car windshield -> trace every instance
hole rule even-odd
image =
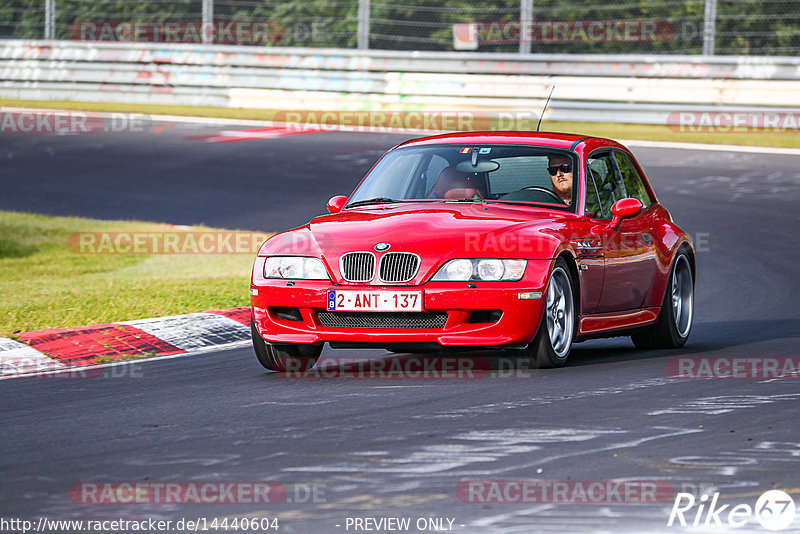
[[[577,183],[577,157],[573,152],[542,147],[514,145],[477,144],[473,145],[436,145],[396,149],[386,154],[366,177],[350,198],[346,207],[413,201],[436,202],[493,202],[534,204],[573,212],[578,189],[573,187],[573,172]]]

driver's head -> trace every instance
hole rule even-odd
[[[568,156],[560,154],[552,154],[548,156],[549,163],[548,170],[553,186],[554,192],[558,194],[565,203],[570,204],[572,196],[573,178],[572,159]]]
[[[444,199],[451,199],[472,198],[481,192],[477,181],[477,177],[473,174],[460,172],[453,167],[447,167],[440,172],[432,191],[437,198]]]

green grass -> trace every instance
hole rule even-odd
[[[0,335],[57,327],[67,327],[195,312],[248,305],[249,280],[254,254],[174,254],[142,255],[120,254],[80,254],[67,247],[68,236],[77,232],[175,232],[175,226],[153,223],[113,221],[57,217],[0,211]],[[199,231],[211,230],[204,227],[180,228]]]
[[[664,125],[650,125],[578,122],[563,122],[543,121],[542,130],[578,133],[595,136],[618,139],[737,145],[794,148],[800,148],[800,135],[795,131],[774,131],[764,130],[749,132],[676,132]],[[120,112],[220,118],[230,119],[271,120],[283,113],[276,110],[204,107],[200,106],[181,106],[53,101],[35,101],[0,99],[0,106],[17,107],[27,107],[106,112]],[[535,129],[535,125],[529,121],[520,121],[510,128],[525,130]],[[425,135],[425,130],[419,130],[420,135]]]

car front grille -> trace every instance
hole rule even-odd
[[[379,272],[380,278],[383,282],[397,283],[408,282],[416,276],[420,266],[420,257],[415,254],[403,252],[386,253],[381,259]]]
[[[370,282],[374,276],[375,266],[375,256],[370,252],[352,252],[342,256],[340,262],[340,269],[342,277],[349,282]]]
[[[321,311],[317,313],[321,324],[326,327],[345,328],[388,329],[443,329],[448,318],[446,313],[404,312],[337,312]]]

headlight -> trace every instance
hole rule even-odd
[[[320,280],[328,280],[330,279],[321,260],[317,258],[305,257],[270,257],[265,260],[264,273],[265,278],[305,279]]]
[[[449,262],[439,271],[445,276],[441,279],[452,280],[469,280],[472,276],[474,268],[472,262],[466,259],[461,260],[453,260]],[[438,279],[435,276],[434,279]]]
[[[437,281],[518,281],[523,277],[527,261],[516,259],[455,259],[449,261],[440,268],[432,280]]]
[[[476,265],[477,277],[482,280],[500,280],[504,274],[504,265],[501,260],[493,259],[487,259],[483,260],[479,260]]]

